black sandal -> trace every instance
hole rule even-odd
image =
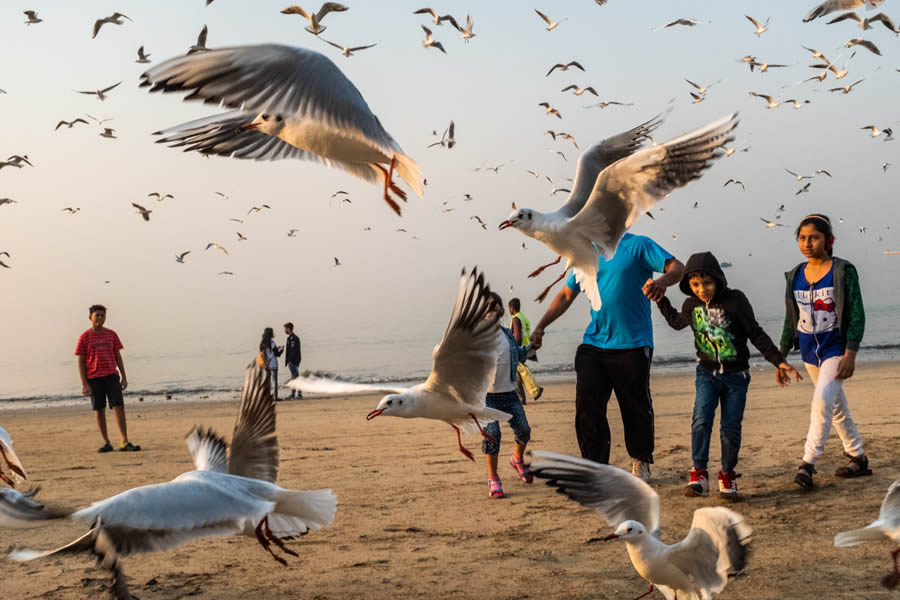
[[[853,478],[872,474],[872,470],[868,466],[868,461],[865,455],[854,457],[846,453],[843,454],[851,461],[847,465],[839,468],[835,471],[835,476],[843,478]]]
[[[811,490],[814,486],[812,475],[817,472],[813,465],[804,462],[800,464],[795,475],[794,482],[805,490]]]

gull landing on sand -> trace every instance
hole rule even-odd
[[[0,480],[15,488],[15,480],[25,480],[27,477],[24,467],[13,449],[12,441],[10,436],[4,428],[0,427]],[[12,478],[3,471],[4,466],[11,472]],[[8,257],[8,253],[0,253],[0,254],[6,254]]]
[[[838,547],[854,546],[868,541],[891,540],[898,547],[890,553],[893,561],[893,571],[882,579],[882,585],[891,590],[897,587],[900,582],[900,568],[898,568],[898,557],[900,557],[900,480],[896,480],[890,486],[881,506],[878,519],[864,528],[851,531],[841,532],[834,537],[834,545]],[[885,255],[893,255],[899,252],[885,251]]]
[[[395,171],[421,199],[424,192],[423,176],[416,162],[406,155],[372,112],[357,88],[330,59],[312,50],[272,44],[217,49],[168,60],[143,74],[142,87],[152,86],[149,91],[191,91],[187,98],[220,103],[233,110],[159,131],[160,141],[190,151],[255,160],[273,160],[292,158],[317,161],[346,171],[369,182],[381,181],[384,185],[383,200],[400,216],[400,207],[389,192],[405,202],[406,193],[392,182]]]
[[[247,368],[229,456],[226,441],[210,429],[195,426],[185,438],[196,468],[168,482],[141,486],[108,498],[71,514],[57,513],[23,504],[13,505],[0,495],[0,513],[23,524],[67,517],[92,523],[91,529],[83,536],[61,548],[45,552],[15,549],[9,554],[13,560],[26,561],[60,554],[97,553],[97,542],[104,537],[106,550],[115,560],[105,566],[114,572],[114,582],[124,590],[117,598],[129,598],[118,559],[132,554],[165,550],[200,538],[242,535],[253,536],[277,562],[286,565],[286,560],[273,551],[272,544],[291,556],[297,556],[280,538],[299,536],[332,524],[338,502],[331,490],[299,491],[283,488],[276,484],[279,470],[279,447],[275,429],[275,401],[271,394],[269,373],[252,365]]]
[[[461,444],[461,430],[480,432],[485,439],[494,439],[482,429],[492,421],[508,421],[512,415],[485,406],[485,396],[495,369],[500,340],[499,321],[503,309],[492,306],[490,287],[476,267],[469,276],[463,271],[460,277],[458,296],[446,331],[440,343],[433,351],[433,369],[424,383],[408,388],[352,384],[321,378],[297,377],[289,383],[289,387],[307,393],[345,394],[379,390],[396,392],[385,396],[367,416],[367,421],[379,416],[393,416],[405,418],[425,418],[445,421],[456,431],[459,451],[474,462],[473,454]]]
[[[700,177],[716,158],[724,154],[722,147],[734,139],[729,136],[738,123],[736,113],[662,144],[640,148],[662,121],[657,117],[589,148],[579,159],[572,191],[564,205],[554,213],[542,213],[526,208],[514,210],[498,229],[512,227],[543,243],[559,256],[557,260],[534,271],[529,277],[535,277],[548,267],[566,258],[566,270],[537,297],[541,302],[553,286],[564,277],[569,268],[573,269],[576,280],[589,299],[594,310],[600,310],[601,300],[596,280],[599,258],[612,258],[622,237],[640,215],[648,211],[675,190]]]
[[[635,569],[650,585],[650,589],[638,599],[652,593],[655,587],[669,600],[707,600],[727,587],[728,576],[744,570],[752,531],[740,515],[724,507],[708,507],[694,510],[690,531],[684,539],[672,545],[664,544],[660,539],[660,518],[659,497],[651,487],[637,477],[618,468],[560,454],[534,451],[531,469],[535,477],[546,479],[548,485],[580,504],[598,512],[615,531],[603,540],[622,539]]]

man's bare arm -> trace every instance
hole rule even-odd
[[[128,385],[127,378],[125,371],[123,359],[119,350],[115,350],[115,358],[118,369],[121,376],[121,382],[122,391],[126,389]]]
[[[531,338],[532,345],[536,348],[541,347],[544,329],[551,324],[566,312],[579,293],[565,285],[555,297],[533,331]]]

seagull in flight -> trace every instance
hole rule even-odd
[[[834,546],[839,547],[846,547],[853,546],[870,541],[878,541],[889,540],[898,547],[891,552],[893,563],[893,571],[882,579],[882,585],[892,591],[900,582],[900,567],[898,567],[898,557],[900,557],[900,478],[890,485],[880,508],[879,518],[864,528],[837,533],[834,539]],[[893,251],[885,251],[884,254],[897,254]]]
[[[553,107],[547,102],[542,102],[537,105],[545,108],[545,114],[550,115],[554,115],[558,118],[562,118],[559,110]]]
[[[697,93],[701,95],[705,95],[708,90],[715,85],[721,82],[721,79],[707,86],[702,86],[692,81],[685,78],[685,81],[697,90]]]
[[[473,33],[473,28],[474,24],[471,15],[467,15],[466,27],[462,31],[462,38],[468,43],[471,38],[476,37],[476,33]]]
[[[745,15],[746,19],[747,19],[754,25],[756,29],[754,32],[758,37],[760,36],[768,30],[768,26],[770,19],[770,17],[766,19],[765,23],[762,25],[755,19],[748,15]]]
[[[855,38],[848,41],[845,45],[846,48],[850,48],[858,45],[865,48],[871,52],[876,55],[881,56],[882,54],[875,44],[870,41],[866,40],[862,38]]]
[[[317,36],[325,31],[326,27],[321,24],[321,20],[328,14],[332,12],[343,12],[349,10],[349,7],[335,2],[324,2],[318,12],[309,12],[299,6],[295,5],[286,8],[281,11],[282,14],[297,14],[308,20],[309,24],[305,29],[312,34]]]
[[[851,10],[859,7],[866,6],[870,11],[884,2],[884,0],[826,0],[811,10],[803,20],[803,22],[809,22],[815,19],[837,11]]]
[[[145,221],[149,222],[150,218],[150,214],[153,210],[149,210],[144,207],[140,205],[135,203],[131,203],[133,207],[137,209],[137,211],[142,217]]]
[[[880,12],[869,18],[864,18],[860,17],[854,12],[847,12],[827,22],[827,24],[832,24],[846,20],[852,20],[856,21],[861,29],[865,30],[872,29],[871,23],[881,22],[887,29],[896,34],[898,31],[896,26],[888,16]]]
[[[779,226],[784,226],[783,224],[768,220],[760,217],[760,220],[764,223],[766,228],[773,228]]]
[[[187,144],[190,150],[244,159],[269,160],[288,158],[314,160],[343,169],[365,181],[384,183],[383,200],[399,215],[400,206],[389,193],[404,201],[407,194],[392,181],[395,171],[421,199],[424,194],[424,179],[416,162],[406,155],[369,108],[358,89],[329,58],[313,50],[273,44],[264,44],[216,49],[168,60],[144,73],[142,87],[150,87],[150,91],[191,92],[186,98],[220,102],[232,110],[163,130],[161,141],[177,147]]]
[[[247,239],[244,235],[239,232],[236,232],[236,233],[238,237],[238,241],[246,241]]]
[[[76,208],[67,207],[62,209],[61,210],[61,211],[66,212],[71,215],[73,215],[79,211],[80,211],[80,207]]]
[[[744,190],[745,192],[745,186],[743,182],[739,180],[733,179],[728,179],[722,187],[726,187],[730,184],[740,185],[743,191]]]
[[[151,54],[145,54],[144,47],[143,45],[139,47],[137,52],[138,58],[135,62],[137,63],[144,64],[150,63],[149,56],[150,58]]]
[[[89,95],[96,95],[100,101],[104,101],[106,98],[106,94],[120,85],[122,83],[121,81],[117,83],[106,88],[93,91],[76,91],[77,93]]]
[[[115,118],[99,119],[89,114],[86,114],[87,117],[94,121],[100,126],[102,127],[104,123],[113,120]]]
[[[795,196],[803,193],[807,193],[808,192],[811,185],[811,182],[807,182],[804,186],[795,193]]]
[[[428,148],[435,146],[445,147],[452,150],[456,143],[455,136],[455,123],[451,120],[450,124],[443,134],[441,140],[428,145]]]
[[[557,260],[534,271],[530,276],[537,276],[546,268],[566,258],[566,272],[572,267],[577,281],[590,300],[593,310],[600,310],[601,302],[596,277],[600,257],[609,258],[613,256],[620,240],[637,218],[674,191],[696,179],[723,153],[722,146],[733,140],[731,133],[738,123],[735,113],[662,144],[641,148],[661,123],[661,118],[657,117],[592,146],[579,159],[572,192],[563,206],[554,213],[543,213],[527,208],[515,209],[498,229],[514,228],[546,245],[558,256]],[[565,276],[565,272],[543,291],[538,299],[542,301],[553,285]]]
[[[18,203],[17,201],[10,198],[0,198],[0,206],[7,204]],[[886,171],[886,166],[885,169]]]
[[[759,97],[767,100],[768,104],[766,107],[768,109],[777,108],[781,103],[775,100],[774,100],[772,96],[767,95],[754,92],[749,92],[749,96]]]
[[[321,39],[330,45],[341,50],[343,55],[346,57],[352,56],[355,52],[371,48],[378,44],[372,44],[363,46],[349,47],[343,46],[327,40],[320,38]]]
[[[871,137],[874,138],[879,136],[883,134],[885,135],[885,141],[892,141],[893,139],[892,128],[886,128],[880,131],[875,125],[868,125],[861,128],[862,129],[867,129],[871,130]]]
[[[176,254],[175,259],[177,263],[185,264],[184,263],[184,259],[186,255],[191,253],[191,251],[186,251],[177,256]]]
[[[801,108],[804,104],[808,104],[812,103],[808,100],[803,100],[801,101],[797,99],[786,99],[783,104],[787,105],[788,103],[792,104],[794,109],[797,110]]]
[[[115,12],[113,15],[97,20],[94,25],[93,30],[92,39],[96,37],[103,25],[108,24],[106,23],[120,25],[124,24],[122,18],[132,21],[133,20],[121,13]]]
[[[334,263],[334,267],[342,266],[342,264],[340,260],[337,257],[333,257]]]
[[[58,122],[58,123],[54,130],[58,130],[61,126],[65,125],[70,129],[78,123],[88,124],[88,122],[81,118],[76,118],[75,120],[69,121],[62,120]]]
[[[614,101],[603,101],[584,107],[585,108],[600,108],[601,110],[611,105],[629,106],[633,106],[633,103],[625,103]]]
[[[192,45],[189,49],[187,53],[189,55],[196,53],[208,51],[206,45],[208,34],[208,28],[205,24],[198,36],[196,44]]]
[[[98,135],[102,137],[113,139],[119,139],[114,134],[116,130],[111,128],[104,128],[104,131]]]
[[[205,246],[205,250],[207,250],[211,248],[218,249],[222,251],[227,255],[228,255],[228,253],[226,249],[218,244],[214,243],[208,243],[206,247]]]
[[[697,25],[703,24],[707,24],[709,21],[704,21],[693,19],[685,18],[681,18],[673,21],[669,23],[662,25],[651,30],[652,31],[657,31],[666,28],[677,26],[682,26],[693,27]]]
[[[291,237],[292,238],[296,236],[296,233],[300,230],[296,229],[290,229],[287,233],[287,237]]]
[[[659,496],[648,484],[627,472],[612,466],[552,452],[534,451],[531,469],[534,476],[543,479],[560,493],[588,508],[595,510],[616,531],[602,539],[624,541],[635,570],[651,585],[646,595],[658,588],[665,598],[710,599],[726,587],[730,575],[738,573],[745,567],[752,532],[740,515],[724,507],[704,507],[694,511],[690,529],[686,537],[675,544],[667,545],[661,541]]]
[[[338,500],[331,490],[301,491],[281,487],[277,483],[280,466],[280,450],[276,433],[275,402],[270,390],[270,373],[253,364],[247,368],[230,450],[224,439],[211,429],[194,426],[185,439],[196,467],[168,482],[145,485],[125,491],[70,514],[30,506],[12,505],[1,496],[3,512],[11,519],[24,523],[69,518],[91,523],[89,531],[66,546],[45,552],[16,548],[9,553],[12,560],[27,561],[55,555],[89,553],[100,556],[113,575],[117,598],[130,598],[119,559],[132,554],[164,550],[195,540],[209,537],[242,535],[254,537],[271,557],[285,566],[288,562],[272,550],[273,545],[289,555],[298,556],[282,540],[326,527],[333,522]]]
[[[598,96],[598,94],[594,88],[589,86],[584,88],[581,88],[573,84],[566,87],[561,90],[563,92],[570,90],[574,90],[573,93],[575,96],[579,96],[586,92],[589,92],[595,96]]]
[[[461,443],[461,431],[479,431],[484,439],[494,440],[483,428],[492,421],[508,421],[511,414],[485,407],[485,394],[493,377],[500,341],[499,321],[504,309],[494,305],[489,284],[476,267],[470,275],[463,270],[459,280],[458,295],[443,339],[433,352],[433,365],[431,373],[425,382],[409,388],[379,385],[352,384],[318,377],[302,377],[293,379],[288,386],[304,392],[339,394],[381,390],[393,392],[383,397],[375,409],[366,416],[369,421],[379,416],[434,419],[448,423],[456,432],[459,452],[474,461],[473,454]]]
[[[552,66],[545,76],[549,76],[554,70],[558,69],[562,71],[566,71],[570,68],[574,67],[584,72],[585,70],[583,66],[579,62],[575,61],[571,61],[565,64],[561,63],[558,63]]]
[[[26,10],[22,12],[29,18],[25,23],[27,25],[36,24],[44,21],[39,18],[37,12],[32,10]]]
[[[535,9],[536,14],[547,24],[546,31],[551,31],[557,27],[564,21],[568,18],[561,19],[560,21],[556,22],[552,20],[545,14]]]
[[[477,215],[470,216],[470,220],[474,220],[480,225],[483,230],[487,230],[487,226],[485,222]]]
[[[783,68],[791,66],[789,65],[783,64],[761,63],[754,60],[749,63],[750,68],[751,72],[757,67],[760,73],[766,73],[769,68]]]
[[[446,51],[441,43],[433,39],[432,32],[427,26],[421,25],[422,28],[426,35],[426,38],[423,42],[423,46],[426,48],[433,47],[439,49],[442,53],[446,54]]]
[[[413,11],[413,14],[430,14],[432,17],[432,22],[437,26],[441,26],[444,21],[448,21],[456,30],[462,31],[455,18],[448,14],[446,15],[439,16],[433,8],[423,8]]]
[[[855,86],[863,82],[864,78],[849,85],[841,87],[832,88],[827,91],[832,92],[841,92],[845,94],[849,94]]]
[[[150,193],[146,196],[156,198],[157,201],[162,201],[166,199],[172,199],[176,198],[173,195],[169,194],[164,194],[164,195],[158,192],[152,192],[154,193]]]

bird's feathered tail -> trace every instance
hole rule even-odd
[[[581,289],[590,301],[592,310],[597,311],[601,309],[602,304],[597,283],[597,273],[596,268],[583,268],[575,267],[573,271],[576,281]]]
[[[417,163],[412,158],[407,155],[398,152],[394,154],[395,162],[395,169],[402,179],[406,182],[416,195],[420,198],[424,198],[424,177]]]
[[[479,424],[482,429],[490,423],[494,421],[505,422],[511,419],[512,415],[502,411],[485,407],[477,416]],[[467,418],[464,420],[455,424],[465,433],[475,433],[479,431],[474,422],[471,418]]]
[[[886,537],[882,528],[874,523],[862,529],[840,532],[834,536],[834,545],[837,547],[845,547],[854,546],[866,542],[884,539]]]
[[[337,496],[330,490],[300,491],[282,490],[276,498],[275,510],[268,517],[269,526],[275,535],[281,537],[289,537],[302,535],[311,530],[318,530],[331,524],[335,517],[337,506]]]

